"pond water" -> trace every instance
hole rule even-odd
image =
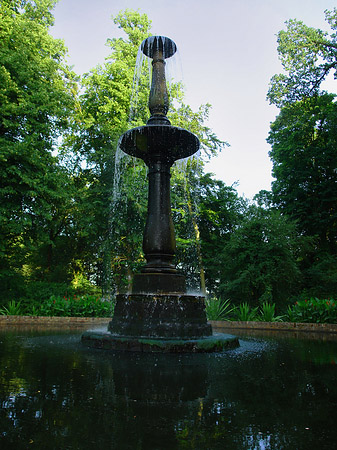
[[[337,393],[337,341],[247,337],[240,338],[240,348],[220,354],[198,354],[194,355],[121,353],[84,348],[80,342],[81,332],[13,331],[0,333],[0,396],[1,400],[0,423],[0,449],[7,449],[147,449],[198,449],[303,450],[336,448]]]

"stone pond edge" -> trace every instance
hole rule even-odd
[[[332,333],[337,334],[337,324],[309,323],[277,322],[257,322],[219,321],[208,321],[214,329],[219,329],[228,331],[233,330],[258,330],[281,331],[296,331],[324,333]],[[26,325],[27,326],[44,326],[67,327],[74,327],[89,328],[93,326],[104,326],[108,324],[111,319],[109,318],[81,317],[30,316],[17,316],[13,315],[9,316],[4,315],[0,315],[0,327],[4,327],[9,325],[18,326]]]
[[[236,321],[210,321],[213,329],[219,329],[228,331],[231,330],[256,330],[279,331],[313,332],[318,333],[332,333],[337,334],[337,324],[315,323],[308,323],[286,322],[258,322],[250,321],[248,322],[244,321],[240,322]]]

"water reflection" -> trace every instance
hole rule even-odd
[[[80,334],[4,334],[0,335],[0,383],[1,412],[0,448],[4,449],[49,448],[82,449],[91,448],[114,449],[298,449],[334,448],[337,398],[336,368],[337,342],[313,342],[293,340],[242,339],[240,348],[220,355],[175,355],[127,354],[90,350],[82,347],[79,342]]]

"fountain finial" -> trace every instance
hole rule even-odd
[[[143,41],[141,45],[141,49],[145,55],[152,59],[152,81],[148,104],[151,116],[147,123],[155,125],[163,124],[170,125],[170,123],[166,116],[169,108],[169,101],[166,83],[165,68],[165,59],[167,59],[174,55],[177,49],[176,44],[169,38],[162,36],[151,36]]]

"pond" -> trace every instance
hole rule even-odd
[[[337,341],[324,339],[308,340],[279,337],[240,337],[240,348],[220,354],[149,354],[113,352],[85,348],[80,342],[81,332],[17,331],[0,331],[0,371],[1,375],[0,449],[7,449],[147,449],[212,449],[288,450],[333,449],[336,444],[337,396]]]

